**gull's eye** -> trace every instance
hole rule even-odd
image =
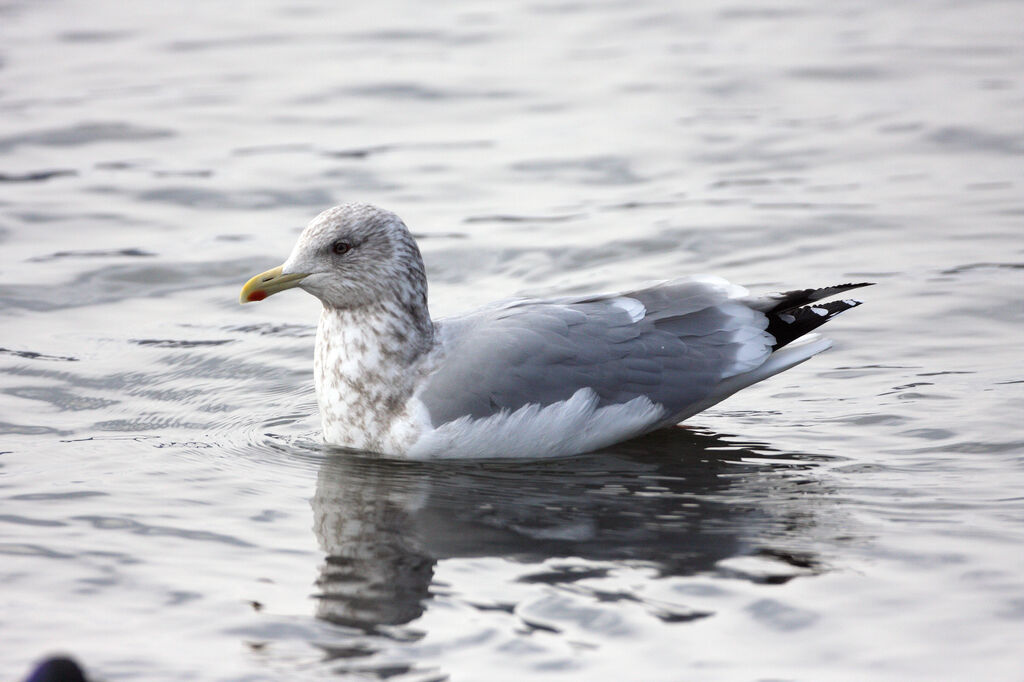
[[[338,255],[342,255],[348,252],[351,248],[351,244],[346,241],[340,240],[332,243],[331,248],[332,252]]]

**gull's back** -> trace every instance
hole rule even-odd
[[[770,361],[784,332],[802,335],[842,310],[811,312],[797,306],[816,300],[815,291],[829,296],[857,285],[818,290],[804,290],[755,299],[743,289],[711,276],[676,280],[638,291],[589,297],[510,301],[439,322],[436,366],[416,395],[428,411],[434,431],[420,439],[413,450],[432,450],[428,456],[463,456],[464,446],[519,450],[541,447],[545,454],[567,454],[600,447],[677,422],[744,387],[798,363],[827,348],[827,343],[809,344]],[[858,302],[830,303],[844,310]]]

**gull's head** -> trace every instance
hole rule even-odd
[[[422,260],[415,242],[404,223],[397,215],[367,204],[346,204],[323,211],[303,231],[287,260],[280,266],[255,276],[245,284],[240,295],[240,303],[258,301],[288,288],[299,287],[319,298],[327,307],[341,309],[356,308],[380,302],[396,302],[402,304],[426,304],[426,284]]]

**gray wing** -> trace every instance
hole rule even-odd
[[[467,415],[478,419],[505,410],[512,411],[531,403],[546,405],[568,399],[581,388],[592,388],[599,398],[599,405],[620,404],[643,395],[666,408],[666,414],[674,414],[709,395],[721,380],[760,366],[771,352],[772,338],[764,331],[768,322],[766,316],[733,298],[744,290],[714,278],[672,281],[649,289],[595,297],[517,301],[438,322],[443,355],[419,394],[435,426]]]

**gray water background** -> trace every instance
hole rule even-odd
[[[46,652],[71,651],[101,680],[299,680],[333,678],[411,680],[1024,680],[1024,327],[1024,5],[1018,2],[517,2],[115,2],[111,0],[4,0],[0,16],[0,678],[19,679]],[[437,316],[514,294],[610,290],[694,272],[711,272],[760,291],[871,279],[864,306],[829,324],[834,349],[669,431],[596,454],[548,462],[405,463],[334,453],[320,445],[310,374],[317,301],[297,291],[242,308],[236,294],[248,276],[282,262],[301,227],[321,209],[346,200],[370,201],[400,213],[421,240]]]

